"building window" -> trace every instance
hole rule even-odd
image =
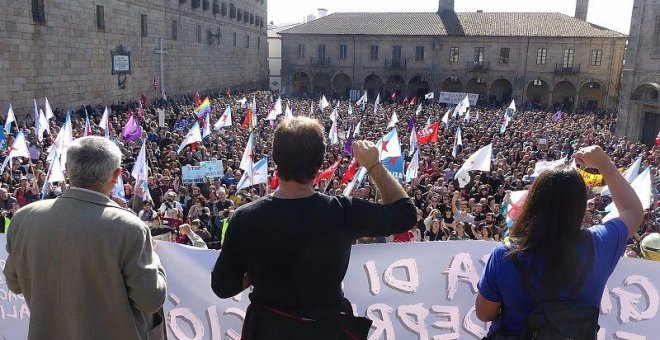
[[[32,13],[33,21],[38,24],[42,25],[46,25],[45,18],[45,13],[44,0],[33,0],[31,1],[32,5],[31,7]]]
[[[104,6],[100,5],[96,5],[96,21],[97,31],[105,31],[104,11]]]
[[[227,16],[227,3],[223,2],[221,5],[221,15],[223,16]]]
[[[243,18],[243,11],[241,9],[237,9],[237,21],[240,22]]]
[[[255,22],[255,19],[254,14],[251,13],[250,16],[250,23],[252,26]]]
[[[304,59],[305,57],[305,45],[303,44],[298,44],[298,59]]]
[[[511,48],[501,48],[500,51],[499,63],[502,64],[507,64],[509,63],[510,49]]]
[[[602,50],[596,49],[597,50],[593,50],[592,49],[590,62],[591,66],[601,66],[602,62]]]
[[[450,47],[449,60],[449,62],[458,62],[459,60],[459,48],[457,47]]]
[[[347,45],[343,44],[342,44],[340,45],[339,46],[339,59],[343,60],[347,59]]]
[[[424,61],[424,46],[416,46],[415,61]]]
[[[142,14],[141,17],[141,35],[142,37],[146,37],[148,34],[148,27],[147,16],[146,14]]]
[[[574,49],[566,49],[564,50],[563,59],[563,69],[572,68],[574,64]]]
[[[249,16],[250,16],[249,12],[245,11],[243,17],[243,22],[245,23],[249,23]]]
[[[237,34],[235,31],[233,34],[233,46],[236,47],[237,45]]]
[[[484,47],[475,47],[474,50],[474,64],[479,66],[483,66],[484,64]]]
[[[220,13],[220,5],[218,0],[214,0],[213,5],[213,12],[214,16]]]
[[[318,45],[318,60],[320,61],[324,61],[326,57],[325,50],[326,52],[326,46],[324,45]]]
[[[370,47],[370,51],[369,60],[374,61],[378,60],[379,59],[378,52],[378,45],[371,45]]]
[[[197,43],[201,43],[202,41],[202,29],[201,25],[197,25],[196,36],[197,39]]]
[[[210,6],[209,5],[209,0],[203,0],[202,3],[203,12],[204,11],[208,11]]]
[[[538,48],[537,51],[536,65],[544,65],[546,64],[547,54],[547,49],[545,48]]]
[[[235,4],[230,4],[230,18],[234,19],[235,18],[236,18],[237,13],[237,9]]]
[[[400,63],[401,61],[401,46],[399,45],[397,45],[392,47],[392,63],[395,64]]]
[[[247,37],[246,48],[250,48],[250,37],[248,34]]]
[[[178,38],[178,25],[177,20],[172,20],[171,28],[172,32],[172,40],[177,40]]]

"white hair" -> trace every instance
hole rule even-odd
[[[100,185],[106,184],[110,181],[115,170],[121,166],[121,159],[122,155],[118,146],[105,138],[94,136],[89,136],[75,140],[68,149],[66,156],[66,167],[71,185],[84,188],[96,188]]]

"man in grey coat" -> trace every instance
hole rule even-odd
[[[85,137],[74,141],[68,150],[66,167],[71,186],[60,198],[35,202],[19,210],[12,220],[7,239],[8,258],[4,271],[9,289],[15,293],[22,293],[31,311],[29,339],[161,339],[164,335],[163,321],[157,313],[163,305],[166,295],[166,275],[153,248],[149,229],[134,213],[117,205],[109,196],[121,172],[121,153],[118,147],[108,140],[98,137]]]

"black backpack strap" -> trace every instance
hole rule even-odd
[[[541,296],[532,284],[528,274],[524,268],[522,264],[515,254],[511,254],[511,259],[518,272],[522,278],[524,287],[533,297],[537,304],[542,304],[543,300]]]

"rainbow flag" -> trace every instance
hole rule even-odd
[[[198,119],[202,119],[205,115],[211,111],[211,106],[208,96],[194,111],[195,114]]]

